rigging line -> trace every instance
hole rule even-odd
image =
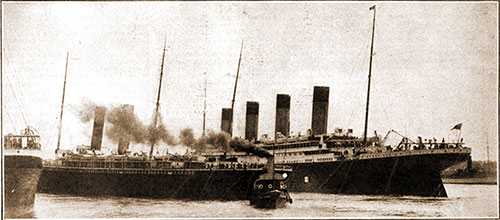
[[[22,90],[23,89],[19,90],[18,91],[20,95],[20,100],[22,108],[22,109],[26,109],[26,105],[24,101],[25,100],[25,96],[23,94]],[[14,77],[13,83],[16,88],[21,88],[17,82],[21,81],[16,77],[19,75],[13,75]],[[26,82],[28,81],[25,77],[21,77],[23,78],[22,80]],[[29,121],[28,119],[27,121]]]
[[[361,53],[362,55],[364,51],[368,49],[369,45],[369,43],[365,43],[365,47],[363,48],[359,51],[357,59],[355,63],[356,63],[355,67],[352,70],[350,75],[352,75],[354,71],[360,67]],[[351,116],[348,121],[347,124],[349,128],[351,124],[355,114],[356,113],[358,112],[358,108],[360,103],[358,101],[358,105],[352,110]],[[359,97],[359,96],[361,92],[358,92],[363,88],[359,85],[358,84],[356,91],[357,97]],[[355,99],[352,99],[350,103],[352,103],[352,100],[361,100],[358,98]],[[352,86],[350,86],[352,92]]]
[[[49,146],[50,140],[52,139],[54,132],[52,129],[51,131],[48,136],[48,137],[45,141],[44,143],[46,144],[42,146]]]
[[[342,183],[337,193],[339,194],[341,193],[343,188],[345,184],[350,171],[353,163],[352,160],[347,163],[349,163],[347,172],[346,173],[344,176],[343,181],[342,179]]]
[[[11,123],[14,129],[14,131],[18,132],[16,131],[18,131],[14,123],[13,122],[13,121],[9,113],[7,112],[9,111],[5,111],[7,114],[7,118],[8,116],[9,120]]]
[[[202,192],[205,193],[206,191],[206,187],[207,189],[208,184],[212,182],[211,180],[212,180],[213,173],[216,171],[212,170],[211,169],[210,174],[204,185],[203,189],[202,187]]]
[[[6,74],[7,82],[8,82],[11,89],[13,93],[13,97],[14,96],[16,101],[17,101],[18,106],[20,109],[21,114],[26,125],[27,127],[28,125],[26,118],[24,114],[23,109],[16,95],[16,93],[12,86],[11,81],[7,75]]]
[[[395,157],[397,158],[394,161],[394,163],[388,180],[385,188],[385,193],[388,193],[391,185],[392,180],[396,171],[396,168],[399,161],[399,157]]]
[[[44,143],[47,143],[43,146],[51,146],[48,144],[50,144],[55,131],[54,129],[50,129],[50,132],[48,136],[48,139],[44,140],[47,141]],[[47,127],[57,127],[57,121],[54,121],[50,120],[52,121],[52,125],[50,126]],[[56,118],[57,120],[57,117]]]
[[[323,188],[326,183],[327,185],[327,183],[333,175],[337,173],[337,172],[344,163],[346,161],[345,159],[341,161],[339,165],[335,168],[323,182],[324,183],[320,184],[319,188],[321,189]]]
[[[389,117],[387,113],[387,111],[382,102],[380,100],[379,102],[375,102],[376,104],[380,106],[385,117],[385,119],[389,119]],[[385,94],[389,94],[386,88],[384,87],[386,86],[381,86],[382,89]],[[387,99],[381,99],[385,101]]]

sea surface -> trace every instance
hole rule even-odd
[[[308,193],[291,193],[294,202],[285,208],[270,210],[253,208],[248,201],[192,201],[133,198],[64,196],[48,194],[37,194],[34,208],[29,217],[37,218],[156,218],[231,217],[235,218],[240,217],[331,217],[433,217],[498,217],[497,185],[444,184],[448,194],[448,198],[405,196],[381,196],[347,195]]]

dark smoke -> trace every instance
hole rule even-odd
[[[94,118],[94,116],[95,110],[98,105],[87,99],[83,99],[82,102],[82,104],[79,108],[78,106],[77,114],[79,118],[82,122],[87,123],[93,120]]]
[[[190,146],[183,143],[185,145],[193,149],[199,153],[205,152],[210,149],[215,149],[226,152],[230,151],[231,149],[229,146],[230,139],[229,134],[224,132],[218,133],[211,131],[209,131],[207,135],[203,136],[196,140],[195,138],[190,139],[190,135],[191,129],[184,129],[181,133],[181,142],[183,138],[183,135],[187,142],[193,141],[193,144]]]
[[[241,151],[249,153],[252,153],[257,156],[260,157],[272,158],[274,156],[267,151],[266,150],[256,146],[248,141],[244,139],[237,138],[233,138],[230,142],[229,144],[232,149],[237,152],[241,152]]]
[[[227,152],[227,151],[230,150],[229,145],[230,138],[228,133],[222,132],[217,133],[212,131],[210,131],[207,135],[201,138],[200,138],[199,142],[204,144],[213,146],[217,149]]]
[[[121,139],[123,141],[131,141],[137,143],[145,143],[148,136],[147,131],[145,127],[138,119],[135,114],[127,109],[125,105],[121,106],[112,108],[110,112],[106,116],[106,121],[113,125],[106,130],[106,135],[112,140],[117,142]]]
[[[176,145],[175,138],[168,132],[159,115],[158,118],[157,127],[142,123],[139,119],[127,105],[120,105],[120,106],[111,107],[111,110],[107,112],[105,119],[109,125],[105,133],[108,138],[115,142],[132,142],[140,144],[148,143],[149,144],[155,144],[161,141],[169,145]],[[77,113],[81,121],[86,123],[93,120],[95,110],[98,105],[90,101],[85,99],[82,104]]]
[[[208,138],[207,136],[203,136],[196,140],[195,141],[191,148],[197,152],[197,153],[201,153],[205,152],[210,149],[216,149],[216,147],[215,146],[208,143]]]
[[[193,130],[190,128],[186,128],[182,130],[181,131],[179,136],[181,144],[188,147],[192,147],[195,144],[196,140],[194,137]]]
[[[264,149],[260,148],[246,140],[238,138],[231,139],[229,135],[225,132],[220,132],[218,133],[211,131],[205,136],[200,137],[198,140],[194,139],[192,132],[192,129],[185,129],[181,131],[180,138],[183,145],[187,146],[193,149],[197,152],[200,153],[204,152],[209,149],[216,149],[225,152],[244,152],[251,153],[259,157],[264,157],[269,158],[274,156]]]
[[[173,136],[169,134],[169,133],[163,123],[162,124],[160,119],[160,126],[159,124],[156,128],[153,126],[148,126],[148,130],[147,135],[148,133],[148,138],[147,140],[149,144],[155,144],[160,140],[169,145],[176,145],[176,143]]]

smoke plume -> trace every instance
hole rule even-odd
[[[82,101],[82,105],[78,108],[77,113],[77,114],[79,118],[82,122],[87,123],[93,120],[95,111],[97,106],[99,106],[97,104],[87,99],[83,99]]]
[[[232,149],[237,152],[239,152],[244,151],[242,152],[252,153],[257,156],[260,157],[272,158],[274,156],[264,149],[258,147],[247,140],[238,138],[233,138],[230,142],[229,144]]]
[[[160,140],[169,145],[176,145],[176,143],[173,136],[169,134],[164,124],[159,119],[160,123],[157,127],[151,126],[153,125],[148,126],[147,133],[148,137],[147,138],[148,143],[151,144],[155,144]]]
[[[144,143],[147,139],[148,134],[145,126],[141,123],[133,112],[128,109],[126,105],[121,106],[112,108],[110,112],[106,115],[106,121],[111,124],[110,128],[106,130],[107,137],[116,142],[120,141],[120,139],[123,141],[131,141],[137,143]]]
[[[133,112],[133,106],[129,105],[121,105],[119,106],[113,106],[107,109],[112,109],[106,114],[105,121],[110,124],[105,133],[109,139],[115,142],[132,142],[140,144],[148,143],[149,144],[155,144],[161,141],[169,145],[176,145],[175,138],[168,132],[159,115],[156,128],[150,124],[146,124],[140,121],[138,117]],[[84,99],[77,112],[80,120],[85,123],[90,122],[94,119],[95,110],[98,105],[86,99]]]
[[[274,156],[264,149],[261,148],[244,139],[236,138],[231,139],[229,135],[225,132],[220,132],[218,133],[211,131],[205,136],[200,137],[197,141],[193,136],[192,131],[193,130],[188,128],[181,131],[180,136],[181,142],[186,146],[190,147],[199,153],[204,152],[208,149],[217,149],[221,151],[228,152],[233,151],[240,152],[244,152],[251,153],[259,157],[264,157],[269,158]]]
[[[181,144],[188,147],[192,147],[195,144],[196,140],[194,137],[193,130],[190,128],[186,128],[182,130],[181,131],[179,135],[180,140]]]
[[[207,135],[200,138],[196,141],[195,146],[196,149],[202,149],[203,152],[205,148],[214,148],[226,152],[230,150],[229,145],[230,138],[228,134],[224,132],[216,133],[212,131],[209,131]]]

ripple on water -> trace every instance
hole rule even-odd
[[[311,193],[291,193],[294,203],[285,208],[268,210],[264,209],[256,209],[249,205],[249,201],[206,201],[172,200],[137,198],[100,197],[84,197],[63,195],[37,194],[35,204],[33,217],[40,218],[171,218],[182,217],[186,218],[197,217],[211,218],[218,217],[236,218],[241,217],[493,217],[498,216],[497,209],[497,186],[455,185],[450,187],[446,186],[449,198],[434,197],[400,196],[380,196],[346,195]]]

